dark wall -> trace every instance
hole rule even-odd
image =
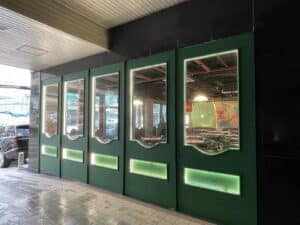
[[[112,64],[120,62],[126,59],[126,58],[116,53],[110,52],[106,52],[104,53],[91,56],[85,58],[60,65],[41,71],[43,76],[44,72],[46,74],[50,74],[58,76],[60,76],[71,73],[86,70],[90,68],[98,67],[100,66]]]
[[[286,224],[293,225],[300,224],[299,206],[300,198],[299,166],[300,164],[300,134],[299,130],[300,124],[300,108],[299,104],[300,76],[299,72],[300,66],[298,53],[300,48],[299,35],[296,34],[300,26],[299,10],[295,1],[283,0],[269,0],[265,1],[256,1],[255,8],[255,22],[256,82],[257,114],[257,141],[259,184],[259,212],[260,224],[264,225],[267,224],[278,225]]]
[[[219,0],[197,0],[185,3],[157,13],[139,20],[129,23],[124,26],[120,26],[111,30],[110,43],[111,50],[129,58],[138,57],[179,47],[184,47],[238,34],[252,31],[253,27],[252,16],[252,0],[229,0],[225,1]]]

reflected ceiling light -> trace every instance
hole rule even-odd
[[[194,97],[193,101],[196,102],[203,102],[208,101],[208,97],[204,95],[198,95]]]
[[[133,102],[134,105],[143,105],[143,101],[139,100],[140,99],[135,99]]]

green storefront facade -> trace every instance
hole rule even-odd
[[[254,42],[253,32],[240,35],[188,47],[176,49],[118,63],[71,74],[66,74],[59,78],[48,79],[41,82],[41,120],[39,168],[41,173],[51,174],[60,177],[79,181],[145,201],[226,225],[257,225],[255,99],[254,58]]]

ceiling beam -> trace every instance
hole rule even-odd
[[[108,49],[108,39],[107,30],[99,25],[88,19],[53,1],[45,0],[1,0],[0,5],[6,8],[16,12],[39,22],[77,37],[84,40],[92,43],[102,47],[103,48]]]
[[[188,72],[188,74],[189,76],[204,75],[217,73],[230,72],[236,73],[236,68],[237,70],[236,66],[232,66],[230,67],[218,69],[212,69],[208,72],[205,71],[201,72]]]

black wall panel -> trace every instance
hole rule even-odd
[[[300,198],[299,190],[300,190],[299,174],[300,156],[300,134],[299,130],[300,124],[300,108],[299,103],[300,78],[299,73],[300,67],[298,54],[300,47],[299,36],[297,31],[300,26],[299,10],[295,1],[287,0],[264,0],[266,1],[255,1],[255,18],[256,86],[257,130],[258,176],[259,211],[260,225],[270,224],[274,225],[285,224],[293,225],[300,224],[299,206]]]
[[[230,1],[214,0],[207,1],[201,0],[194,0],[171,8],[133,22],[112,29],[110,33],[111,50],[127,57],[137,57],[143,55],[148,55],[157,52],[172,49],[170,48],[188,46],[205,42],[221,38],[251,31],[253,26],[252,19],[252,1],[228,0]]]

